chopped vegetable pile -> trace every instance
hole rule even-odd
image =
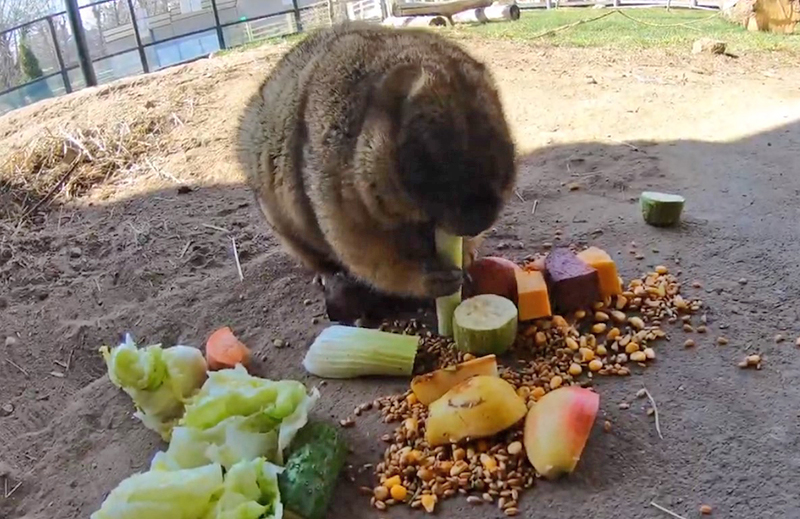
[[[154,455],[149,471],[133,475],[120,482],[90,519],[139,519],[145,517],[165,517],[187,519],[282,519],[284,510],[303,509],[306,519],[316,519],[327,508],[332,485],[343,465],[345,448],[335,429],[323,424],[308,424],[308,414],[320,396],[315,388],[309,393],[302,383],[291,380],[273,381],[250,375],[241,363],[208,373],[201,351],[184,345],[163,349],[158,345],[138,349],[129,335],[116,349],[102,348],[111,380],[132,397],[144,424],[158,431],[169,444],[167,450]],[[309,434],[329,438],[327,448],[309,449]],[[225,331],[228,344],[233,336],[229,329]],[[287,455],[290,462],[285,472],[283,465]],[[281,487],[288,498],[282,500]],[[305,467],[306,459],[314,467]],[[313,431],[300,434],[307,427]],[[301,441],[293,441],[299,434]]]
[[[351,378],[369,376],[413,377],[408,391],[358,406],[355,416],[375,407],[395,429],[381,438],[388,444],[381,462],[373,467],[378,485],[365,489],[378,511],[401,503],[433,513],[442,501],[462,493],[470,504],[493,503],[508,516],[518,515],[521,493],[539,477],[555,478],[577,469],[600,408],[600,396],[590,388],[594,376],[630,376],[632,365],[645,367],[656,358],[655,343],[668,337],[661,325],[683,322],[685,330],[704,302],[682,297],[680,280],[662,265],[625,284],[609,254],[594,246],[578,252],[561,246],[523,266],[499,257],[478,258],[468,266],[465,290],[436,300],[438,334],[431,333],[418,321],[385,323],[378,330],[331,325],[310,346],[302,364],[309,373],[324,378]],[[195,349],[183,346],[137,348],[130,337],[115,349],[102,348],[112,382],[131,395],[141,421],[170,443],[153,458],[149,471],[129,477],[114,490],[91,519],[176,516],[185,519],[280,519],[284,514],[302,519],[323,519],[348,452],[339,430],[325,423],[309,423],[308,415],[320,396],[299,382],[267,380],[248,374],[249,349],[227,328],[220,328],[209,339],[205,358]],[[462,260],[462,239],[437,232],[436,245],[442,257],[458,266]],[[514,353],[516,365],[502,365],[498,356]],[[760,359],[747,359],[742,366],[760,366]],[[433,371],[420,370],[428,363],[436,366]],[[355,425],[350,417],[341,426]]]
[[[370,408],[380,409],[384,422],[397,424],[393,432],[382,437],[388,444],[382,461],[374,467],[378,485],[364,490],[370,492],[372,505],[379,510],[401,503],[433,513],[442,501],[463,493],[470,504],[493,502],[508,516],[518,515],[521,492],[532,485],[537,477],[555,477],[576,470],[598,412],[600,397],[590,387],[593,376],[630,376],[632,365],[644,367],[656,358],[655,343],[668,337],[661,325],[687,321],[704,307],[702,301],[684,298],[678,278],[661,265],[624,285],[610,256],[600,249],[591,248],[576,254],[568,249],[556,249],[555,276],[547,271],[547,257],[520,267],[493,260],[488,266],[477,259],[470,269],[472,285],[454,313],[455,339],[429,333],[419,321],[384,323],[380,329],[423,338],[416,359],[432,360],[441,369],[414,377],[409,391],[362,405],[355,410],[357,417]],[[472,340],[459,344],[458,326],[460,311],[471,316],[477,303],[488,296],[498,296],[517,306],[515,325],[518,330],[509,352],[515,354],[517,365],[498,367],[496,358],[487,347],[471,348]],[[507,326],[504,312],[490,307],[486,314],[467,319],[472,328],[498,331]],[[567,291],[559,291],[559,283],[578,291],[588,284],[596,300],[586,303]],[[547,283],[534,281],[519,273],[534,273]],[[515,273],[516,284],[511,291],[509,272]],[[481,271],[495,277],[495,281],[480,278]],[[561,315],[556,312],[565,307],[573,309]]]

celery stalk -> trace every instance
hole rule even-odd
[[[459,269],[463,268],[463,240],[461,237],[452,235],[442,230],[437,228],[435,232],[435,241],[437,253],[446,261]],[[456,293],[446,296],[440,297],[436,299],[436,309],[439,335],[450,337],[453,335],[453,316],[456,308],[461,302],[462,296],[460,288]]]
[[[324,330],[313,342],[304,358],[303,365],[308,372],[322,378],[353,378],[372,375],[403,376],[411,376],[419,343],[419,337],[414,335],[402,335],[370,329],[336,325],[332,325]]]

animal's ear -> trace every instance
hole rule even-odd
[[[376,87],[376,101],[388,111],[395,113],[401,109],[404,102],[413,98],[424,90],[430,79],[430,73],[418,64],[399,64],[390,69],[379,81]]]

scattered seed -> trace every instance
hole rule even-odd
[[[701,282],[697,281],[693,281],[692,284],[693,287],[698,289],[703,287],[701,286],[703,286]]]
[[[603,345],[599,345],[596,347],[596,351],[597,355],[602,356],[608,355],[607,354],[607,348]]]
[[[617,323],[623,323],[627,321],[627,315],[623,312],[619,310],[614,310],[612,311],[611,312],[611,318]]]
[[[781,334],[777,334],[774,339],[776,343],[780,343],[784,341],[785,339],[785,337]]]
[[[505,515],[512,517],[518,515],[519,511],[516,507],[509,507],[504,510]]]
[[[469,504],[476,505],[480,505],[484,503],[483,499],[477,496],[468,496],[466,500]]]
[[[607,326],[606,324],[601,322],[602,323],[597,323],[593,325],[591,329],[593,333],[598,334],[602,333],[606,330]]]
[[[694,329],[689,323],[683,325],[683,331],[689,333],[693,332],[694,330]]]
[[[563,383],[563,379],[561,376],[557,375],[553,377],[552,377],[550,381],[550,388],[554,390],[555,389],[560,388]]]
[[[642,351],[648,360],[652,360],[656,358],[656,354],[654,350],[651,348],[646,348]]]
[[[727,345],[729,342],[727,338],[722,336],[717,338],[717,344],[720,345]]]
[[[437,500],[437,496],[430,494],[424,494],[421,498],[421,502],[424,509],[429,513],[433,513]]]
[[[610,433],[612,429],[612,424],[610,421],[606,420],[604,423],[603,428],[606,433]]]
[[[630,354],[630,360],[634,362],[644,362],[647,358],[645,353],[641,351],[637,351]]]
[[[578,364],[573,362],[570,366],[568,371],[570,375],[577,376],[579,376],[582,372],[582,367]]]
[[[609,320],[610,319],[609,315],[604,312],[598,311],[596,312],[595,313],[595,320],[599,322],[605,322]]]
[[[629,354],[636,352],[640,350],[640,348],[638,344],[634,342],[630,342],[632,343],[628,343],[625,347],[625,351],[628,355]]]
[[[583,362],[589,362],[593,360],[595,356],[595,352],[587,347],[583,347],[585,348],[580,348],[579,353],[581,354],[581,358]]]
[[[341,427],[346,428],[347,428],[351,427],[355,425],[355,421],[351,418],[346,418],[339,421]]]
[[[628,319],[628,321],[635,329],[639,330],[643,329],[645,325],[642,319],[638,317],[632,317]]]
[[[386,509],[387,506],[384,501],[376,500],[374,505],[377,509],[382,511]]]
[[[691,348],[695,346],[695,341],[694,341],[691,339],[687,339],[684,343],[684,347],[687,348]]]
[[[669,270],[666,266],[660,265],[659,265],[655,267],[656,274],[657,273],[661,275],[665,275],[668,274]]]
[[[712,512],[712,508],[709,504],[704,504],[700,506],[699,510],[701,514],[706,515],[710,515]]]
[[[533,390],[531,394],[532,397],[537,400],[544,396],[545,392],[544,388],[538,386],[533,389]]]
[[[746,278],[740,278],[739,280],[739,284],[744,285],[745,285],[749,282],[748,281]]]
[[[389,494],[389,489],[382,485],[377,487],[373,490],[373,494],[376,500],[380,501],[384,501],[388,498]]]
[[[513,456],[517,455],[521,453],[523,449],[523,447],[522,443],[518,441],[515,441],[508,445],[507,450],[508,453]]]
[[[624,403],[620,403],[618,407],[622,410],[626,410],[630,408],[630,404],[629,403],[623,402]]]
[[[705,325],[701,325],[696,328],[697,333],[705,333],[707,332],[707,328]]]
[[[589,363],[589,370],[595,372],[601,370],[603,367],[603,363],[599,359],[595,359],[590,362]]]

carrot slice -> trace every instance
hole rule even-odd
[[[220,369],[233,368],[238,364],[242,364],[246,368],[249,364],[251,353],[248,347],[244,344],[235,336],[230,328],[226,326],[213,332],[208,339],[206,346],[206,356],[209,370],[215,371]]]

